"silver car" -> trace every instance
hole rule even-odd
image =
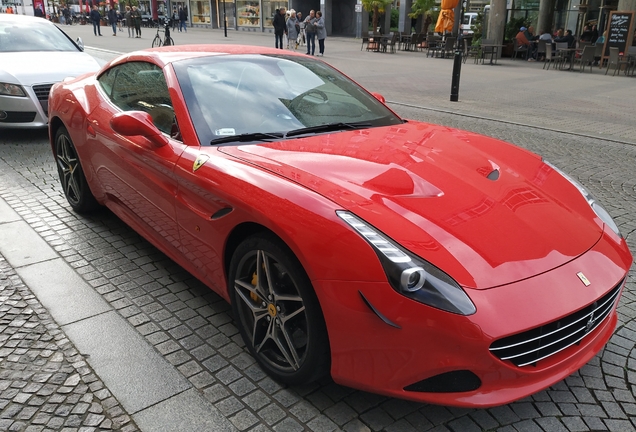
[[[50,22],[42,18],[9,14],[0,14],[0,128],[22,128],[45,127],[48,122],[48,102],[49,90],[54,83],[89,72],[93,72],[99,69],[100,65],[94,58],[84,52],[80,39],[76,44],[62,31]]]

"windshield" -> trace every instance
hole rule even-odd
[[[54,25],[46,21],[39,22],[35,22],[31,20],[9,21],[2,20],[0,23],[0,52],[67,51],[78,51],[78,49],[66,35]]]
[[[200,58],[174,63],[174,68],[178,78],[192,119],[201,143],[205,145],[213,141],[231,142],[231,139],[218,138],[261,133],[271,134],[280,133],[284,136],[287,132],[320,126],[342,124],[344,129],[355,123],[370,127],[397,124],[403,121],[371,95],[347,78],[326,64],[315,59],[292,56],[245,55],[224,55]],[[320,128],[307,131],[312,133],[333,131],[334,128]]]

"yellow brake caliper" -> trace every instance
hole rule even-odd
[[[250,292],[250,297],[253,301],[257,302],[260,302],[260,297],[254,292]],[[256,272],[254,272],[252,277],[251,284],[251,285],[256,286],[258,281],[258,277]]]

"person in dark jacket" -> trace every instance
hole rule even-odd
[[[180,21],[179,27],[179,31],[187,31],[186,21],[188,16],[187,9],[180,7],[179,10],[179,23]]]
[[[116,36],[117,30],[117,13],[114,9],[113,6],[110,6],[107,16],[108,18],[109,25],[111,25],[113,32],[113,36]]]
[[[307,43],[307,55],[314,55],[315,51],[316,24],[317,20],[314,10],[311,10],[308,17],[306,17],[305,22],[305,27]]]
[[[131,17],[132,17],[136,35],[135,37],[137,38],[141,38],[141,27],[142,17],[140,12],[136,6],[132,6],[132,8]]]
[[[97,6],[95,5],[91,11],[89,16],[91,21],[93,23],[93,27],[94,33],[97,37],[97,35],[102,36],[101,33],[100,27],[101,21],[101,15],[99,11]]]
[[[283,35],[287,33],[286,24],[286,7],[282,7],[274,12],[273,24],[275,36],[275,47],[280,49],[284,49],[283,42]]]

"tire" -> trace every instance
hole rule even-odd
[[[164,45],[169,46],[174,46],[175,44],[174,45],[174,40],[170,37],[165,41],[168,42]]]
[[[160,37],[158,36],[156,36],[153,41],[152,44],[152,48],[156,47],[160,47],[162,46],[162,42]]]
[[[57,131],[55,138],[55,155],[56,163],[61,184],[66,198],[74,211],[78,213],[88,213],[101,207],[92,193],[88,185],[75,148],[66,127],[60,127]]]
[[[247,239],[239,245],[232,257],[229,274],[229,289],[234,317],[244,342],[263,370],[276,380],[289,384],[310,383],[326,375],[330,366],[330,357],[328,337],[321,309],[310,281],[301,265],[286,245],[273,235],[257,234]]]

